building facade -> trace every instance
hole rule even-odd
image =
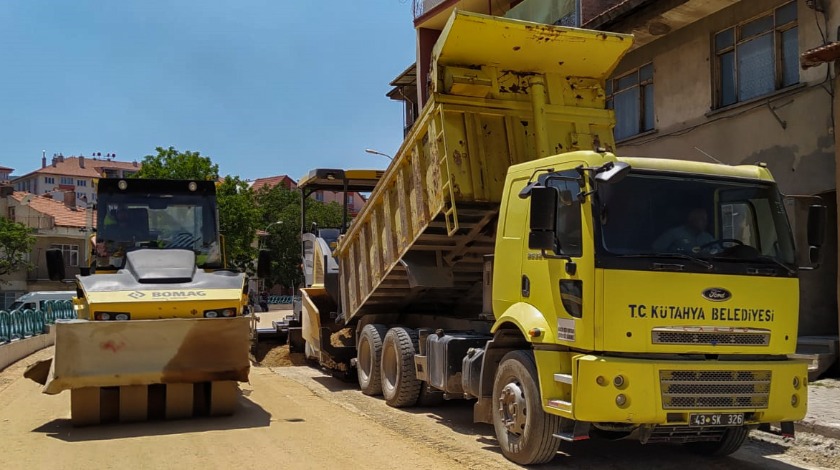
[[[0,285],[0,300],[6,305],[23,293],[42,290],[62,290],[63,284],[49,280],[46,264],[46,251],[50,249],[60,249],[64,255],[65,275],[71,278],[80,273],[80,267],[85,266],[88,260],[86,251],[87,240],[95,227],[95,212],[90,209],[78,208],[68,196],[65,203],[51,198],[13,190],[10,186],[1,186],[0,191],[0,216],[23,224],[32,229],[36,240],[28,260],[33,269],[23,270],[4,276]]]
[[[805,69],[800,66],[801,53],[835,40],[840,20],[840,6],[836,2],[773,0],[732,1],[728,0],[690,1],[676,2],[624,1],[582,26],[586,27],[634,34],[634,49],[624,58],[605,87],[608,103],[616,110],[616,152],[624,156],[651,156],[732,164],[765,164],[775,177],[781,192],[785,195],[802,266],[808,265],[805,213],[809,204],[818,203],[829,206],[829,228],[818,268],[800,271],[801,285],[800,336],[838,335],[836,160],[832,98],[834,69],[831,63]]]
[[[96,202],[96,181],[100,178],[119,178],[131,176],[139,170],[141,165],[137,162],[125,162],[114,160],[110,153],[103,157],[99,154],[89,157],[81,156],[74,156],[66,157],[57,153],[49,163],[44,155],[41,160],[41,168],[16,178],[11,182],[15,190],[39,195],[54,194],[55,199],[63,200],[64,196],[68,191],[72,193],[77,205]]]

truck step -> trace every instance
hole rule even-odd
[[[240,393],[237,381],[215,381],[214,382],[135,385],[130,385],[115,387],[88,387],[71,390],[71,423],[75,426],[84,426],[116,422],[130,422],[163,419],[179,419],[197,416],[220,416],[233,414],[237,406]]]

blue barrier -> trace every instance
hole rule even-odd
[[[47,324],[53,324],[58,319],[75,319],[76,315],[71,300],[52,300],[45,303],[46,311],[29,309],[8,311],[0,310],[0,344],[7,343],[11,341],[39,335],[46,332]]]
[[[76,314],[71,300],[50,300],[45,302],[45,312],[46,322],[49,324],[54,324],[56,319],[76,319]]]
[[[295,296],[287,295],[273,295],[269,296],[268,303],[271,304],[292,304],[294,300],[299,300],[299,297]]]

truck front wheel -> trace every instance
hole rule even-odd
[[[512,351],[504,356],[496,373],[493,389],[493,422],[496,436],[503,454],[511,461],[523,465],[546,463],[553,459],[559,447],[560,439],[553,436],[560,431],[561,417],[544,413],[541,404],[539,390],[536,382],[537,372],[532,352],[520,351]]]
[[[356,366],[359,384],[362,392],[367,395],[373,396],[381,394],[382,390],[380,376],[380,367],[383,339],[386,333],[387,329],[384,325],[376,324],[368,324],[363,328],[359,338],[359,342],[357,350],[357,362]]]

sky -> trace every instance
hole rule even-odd
[[[0,5],[0,165],[16,169],[13,176],[39,169],[43,150],[49,160],[54,153],[90,156],[93,152],[116,153],[119,161],[141,160],[159,146],[199,152],[220,165],[220,172],[250,179],[286,173],[297,180],[313,168],[385,168],[389,160],[363,152],[368,147],[393,156],[402,141],[402,105],[385,97],[391,81],[415,60],[415,42],[410,0],[75,0],[1,0]]]

